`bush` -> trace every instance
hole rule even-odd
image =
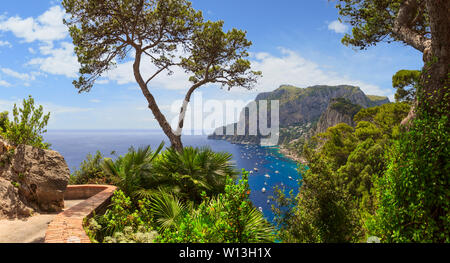
[[[345,124],[339,124],[314,137],[305,145],[303,153],[308,162],[308,170],[304,169],[300,171],[303,180],[297,197],[287,196],[280,190],[276,191],[276,203],[279,207],[273,208],[283,241],[290,242],[355,242],[364,241],[369,232],[366,223],[375,212],[377,205],[377,199],[374,193],[374,180],[385,173],[388,161],[384,153],[399,135],[399,125],[402,119],[408,114],[410,106],[406,103],[393,103],[371,108],[363,109],[353,117],[358,124],[355,129]]]
[[[273,228],[264,218],[261,212],[254,207],[249,199],[248,172],[244,171],[241,179],[236,185],[231,177],[227,178],[227,182],[224,193],[219,195],[215,198],[208,198],[205,193],[202,195],[204,200],[195,211],[185,210],[177,219],[176,224],[167,228],[155,239],[159,242],[170,243],[246,243],[269,242],[274,242],[275,237]]]
[[[70,176],[69,184],[75,185],[82,184],[113,184],[114,182],[113,178],[107,177],[104,173],[101,164],[103,162],[104,158],[100,151],[97,151],[95,155],[88,154],[86,158],[81,164],[79,168]]]
[[[208,148],[201,148],[185,147],[182,153],[170,148],[166,150],[155,162],[152,168],[152,176],[147,177],[147,188],[156,186],[169,185],[176,189],[177,194],[183,201],[193,201],[198,204],[202,202],[201,193],[206,192],[208,196],[214,196],[224,192],[226,183],[229,177],[235,178],[238,173],[235,168],[235,165],[231,162],[232,158],[231,154],[224,152],[215,152]]]
[[[16,145],[23,144],[45,149],[49,149],[50,144],[43,142],[42,134],[46,132],[45,126],[46,128],[51,113],[44,115],[43,106],[35,107],[34,100],[30,95],[27,101],[25,98],[23,101],[23,108],[18,109],[16,104],[14,105],[13,112],[13,120],[8,120],[4,121],[5,130],[2,134],[11,144]]]
[[[386,174],[378,178],[376,182],[376,190],[379,201],[379,207],[372,219],[368,224],[371,234],[380,237],[383,242],[450,242],[450,175],[450,164],[449,160],[450,152],[450,125],[447,116],[438,117],[424,114],[414,120],[414,125],[397,140],[388,152],[389,163]]]
[[[128,226],[124,228],[123,232],[115,232],[112,237],[109,236],[104,239],[104,243],[153,243],[157,235],[157,231],[152,231],[148,232],[145,228],[141,227],[136,231],[134,231],[132,227]]]
[[[0,112],[0,134],[6,131],[6,124],[8,121],[8,112],[6,111],[4,112]]]
[[[121,190],[116,190],[111,200],[111,205],[104,215],[94,217],[96,222],[92,222],[88,228],[92,230],[93,237],[98,241],[102,242],[107,237],[114,237],[114,233],[123,232],[127,233],[131,231],[124,231],[127,227],[131,228],[133,233],[138,232],[147,232],[152,231],[151,223],[152,221],[152,217],[149,210],[150,204],[149,200],[145,199],[139,200],[137,206],[134,205],[130,198],[126,196]]]

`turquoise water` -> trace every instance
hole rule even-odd
[[[286,192],[292,189],[296,195],[298,188],[297,179],[300,179],[297,172],[297,164],[293,161],[284,157],[279,153],[277,148],[255,146],[237,145],[229,143],[225,141],[208,140],[206,136],[183,136],[182,139],[185,146],[192,146],[197,147],[208,146],[215,151],[225,151],[231,153],[234,161],[238,169],[245,169],[252,172],[249,177],[249,183],[251,190],[250,198],[256,207],[261,207],[263,213],[268,220],[273,220],[273,215],[271,209],[272,202],[268,202],[269,196],[273,195],[273,187],[277,185],[286,186]],[[51,148],[61,153],[64,157],[68,165],[72,172],[76,169],[89,153],[93,154],[99,149],[106,157],[113,157],[110,153],[114,151],[119,155],[125,154],[131,146],[137,147],[149,145],[154,149],[164,140],[167,146],[171,146],[169,142],[161,131],[157,130],[135,131],[109,131],[50,131],[45,134],[45,140],[52,144]],[[266,174],[271,177],[265,177]]]

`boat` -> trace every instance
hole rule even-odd
[[[266,192],[266,188],[263,187],[261,191],[264,193]]]
[[[257,172],[258,170],[259,169],[255,167],[254,170],[255,171]]]
[[[270,175],[268,174],[263,175],[267,178],[270,178]]]
[[[277,170],[274,172],[277,174],[279,174],[279,171]]]
[[[260,207],[258,208],[261,213],[263,211],[262,207]]]
[[[268,185],[267,182],[264,182],[264,185],[267,186]]]
[[[290,176],[287,177],[291,180],[292,180],[294,179]]]

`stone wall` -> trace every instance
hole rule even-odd
[[[68,186],[64,196],[66,200],[73,200],[86,199],[86,200],[58,214],[49,225],[45,237],[45,243],[90,243],[90,239],[85,232],[83,226],[83,219],[91,217],[94,213],[100,214],[106,211],[107,207],[110,203],[111,198],[116,188],[115,186],[103,185],[71,185]]]

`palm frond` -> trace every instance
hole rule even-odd
[[[155,195],[151,197],[151,210],[157,222],[160,226],[163,232],[168,227],[175,226],[185,207],[181,201],[175,196],[169,193],[159,191],[159,194]]]

